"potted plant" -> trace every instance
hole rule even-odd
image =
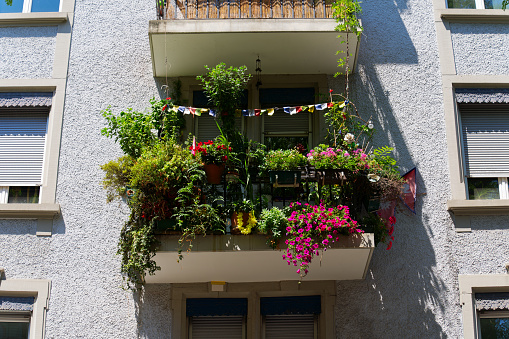
[[[297,149],[281,150],[270,150],[265,157],[263,166],[264,170],[268,171],[271,183],[276,187],[297,187],[300,185],[301,175],[300,166],[304,166],[306,163],[306,159]]]
[[[256,225],[257,221],[254,212],[254,204],[249,200],[243,200],[233,204],[234,211],[231,218],[231,234],[242,234],[246,235],[251,233]]]
[[[268,236],[267,244],[273,248],[276,248],[280,241],[286,233],[286,230],[289,225],[288,219],[289,213],[289,209],[288,207],[281,209],[277,207],[274,207],[270,209],[263,209],[260,215],[260,218],[258,222],[258,228],[259,232]]]
[[[200,157],[203,162],[205,171],[207,175],[207,181],[211,184],[220,184],[225,169],[225,165],[231,155],[231,148],[227,142],[221,142],[218,136],[215,141],[209,140],[205,142],[199,142],[193,149],[193,145],[189,148],[193,151],[195,155]]]
[[[204,75],[196,78],[202,82],[205,94],[211,103],[219,112],[218,117],[221,123],[221,127],[226,137],[231,141],[236,137],[235,128],[235,110],[240,107],[241,102],[247,83],[252,75],[246,74],[247,68],[246,66],[235,67],[231,66],[227,68],[225,63],[221,63],[212,68],[205,66],[205,68],[208,72]]]

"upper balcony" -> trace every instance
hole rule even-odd
[[[235,66],[246,65],[249,73],[255,74],[255,60],[259,57],[262,62],[263,74],[334,74],[345,69],[337,67],[337,59],[342,58],[346,59],[346,52],[337,53],[338,50],[346,50],[346,45],[339,42],[348,40],[349,57],[348,62],[350,70],[355,70],[359,41],[354,32],[334,32],[336,24],[332,14],[331,1],[272,0],[252,1],[244,0],[218,1],[202,0],[190,1],[171,1],[157,11],[159,20],[150,21],[149,32],[154,76],[159,77],[172,76],[195,76],[204,73],[203,65],[213,65],[223,62]]]

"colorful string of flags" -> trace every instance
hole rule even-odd
[[[302,112],[309,111],[307,112],[313,113],[315,110],[318,111],[324,110],[333,106],[335,102],[331,102],[325,103],[311,105],[295,106],[286,106],[282,108],[278,107],[262,109],[237,109],[235,112],[235,116],[246,116],[248,117],[264,115],[272,116],[277,110],[283,110],[283,112],[292,115]],[[215,117],[217,113],[217,110],[205,108],[199,108],[184,106],[173,106],[170,110],[181,112],[185,115],[191,115],[200,116],[203,114],[207,114],[211,116]],[[343,101],[340,105],[345,104]]]

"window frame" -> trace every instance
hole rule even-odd
[[[322,74],[298,75],[262,75],[262,80],[263,84],[258,88],[315,88],[315,95],[329,93],[327,75]],[[321,142],[325,136],[323,132],[325,129],[325,118],[321,111],[317,111],[309,114],[308,134],[309,148],[313,147]],[[251,140],[263,143],[264,135],[264,115],[260,117],[241,117],[241,132]],[[194,77],[181,77],[183,105],[188,106],[192,106],[193,100],[193,91],[202,89],[200,82]],[[247,83],[248,97],[248,107],[251,109],[260,108],[259,97],[259,92],[256,86],[256,79],[252,79]],[[199,121],[199,117],[195,117],[188,115],[184,117],[186,120],[186,129],[184,134],[193,133],[197,133]],[[319,100],[315,99],[316,104]]]
[[[469,200],[467,187],[465,183],[462,144],[461,118],[456,100],[455,91],[456,88],[509,88],[509,76],[450,75],[449,75],[442,77],[444,111],[445,115],[446,140],[447,144],[451,194],[451,198],[447,202],[447,210],[454,214],[454,218],[455,228],[457,232],[471,232],[470,216],[477,215],[509,215],[509,199],[481,200]]]
[[[335,327],[334,308],[336,301],[336,286],[335,281],[303,281],[299,285],[299,281],[266,282],[262,283],[230,283],[217,281],[205,283],[191,283],[171,284],[172,318],[172,336],[178,338],[189,338],[189,319],[186,315],[186,299],[191,298],[248,298],[248,311],[246,325],[246,339],[262,338],[264,334],[263,329],[263,318],[260,308],[260,298],[267,297],[296,297],[316,295],[321,295],[321,312],[317,320],[317,338],[324,339],[330,339],[335,338]]]
[[[21,297],[24,296],[33,296],[35,299],[33,310],[30,317],[29,334],[29,339],[44,339],[46,313],[49,306],[49,302],[51,286],[51,281],[43,279],[7,279],[5,280],[0,280],[0,295],[5,296]],[[15,312],[8,312],[5,314],[12,314]]]
[[[59,8],[57,12],[43,12],[39,11],[35,12],[32,12],[32,4],[33,0],[23,0],[23,2],[22,11],[20,12],[0,13],[3,14],[17,14],[24,13],[22,14],[31,13],[58,13],[62,12],[62,6],[63,0],[59,0]]]
[[[482,10],[486,9],[485,7],[484,0],[476,0],[474,1],[475,5],[475,9],[479,9]],[[448,0],[445,0],[445,5],[447,9],[464,9],[466,8],[458,7],[448,7]],[[487,10],[491,10],[493,9],[489,9]]]

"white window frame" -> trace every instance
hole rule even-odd
[[[8,279],[6,280],[0,280],[0,295],[5,296],[34,296],[35,300],[32,313],[31,312],[29,331],[29,339],[43,339],[44,335],[46,314],[48,307],[51,285],[51,280],[35,279]]]
[[[475,293],[492,292],[509,292],[509,274],[499,275],[459,275],[459,282],[460,302],[462,309],[463,326],[464,336],[465,339],[480,339],[480,333],[479,318],[481,315],[476,311],[475,302]]]
[[[31,13],[32,1],[33,0],[23,0],[23,6],[21,14],[22,13]],[[63,0],[59,0],[59,8],[58,12],[61,12],[62,10],[62,4]],[[39,12],[37,13],[41,13],[43,12]],[[49,13],[48,11],[47,13]]]
[[[475,0],[475,3],[476,9],[485,9],[484,0]],[[446,8],[450,8],[448,7],[448,2],[449,1],[445,0]],[[463,9],[461,8],[453,7],[452,9]]]

